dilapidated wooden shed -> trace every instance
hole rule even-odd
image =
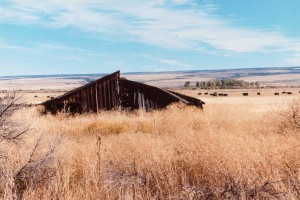
[[[152,86],[129,80],[120,77],[120,70],[109,75],[105,76],[55,98],[44,102],[42,104],[45,108],[45,112],[50,112],[54,114],[60,111],[75,113],[90,112],[97,112],[100,110],[104,110],[121,109],[129,111],[136,109],[141,109],[148,111],[162,109],[174,102],[182,102],[188,105],[193,105],[202,108],[205,103],[201,100],[171,91],[162,89]]]

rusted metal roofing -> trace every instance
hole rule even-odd
[[[100,110],[111,110],[117,108],[130,111],[136,109],[141,109],[148,111],[164,108],[170,104],[176,102],[182,102],[188,105],[193,105],[203,109],[204,102],[196,98],[190,97],[171,91],[165,90],[152,86],[120,78],[120,71],[118,71],[91,82],[83,86],[68,92],[60,96],[42,103],[46,110],[54,114],[59,111],[78,112],[76,113],[89,112],[97,112]]]

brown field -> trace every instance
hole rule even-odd
[[[206,104],[203,111],[193,107],[187,107],[180,104],[172,105],[165,110],[148,113],[136,112],[131,114],[115,111],[72,116],[61,114],[56,116],[39,114],[36,108],[20,110],[14,115],[14,119],[26,124],[30,124],[31,129],[17,145],[1,141],[0,155],[7,155],[9,159],[3,159],[1,163],[0,194],[2,199],[15,199],[20,190],[24,192],[24,199],[300,199],[300,133],[293,120],[299,119],[292,116],[292,108],[297,108],[300,96],[295,88],[292,95],[273,96],[275,90],[261,90],[262,96],[256,96],[256,90],[247,90],[251,96],[245,97],[240,95],[245,90],[227,90],[229,97],[198,96],[199,90],[182,90],[178,92],[201,98]],[[59,95],[60,92],[51,91],[45,92],[36,91],[24,95],[25,101],[34,103],[45,100],[48,95]],[[16,179],[16,173],[25,166],[21,179]],[[40,145],[33,151],[37,139],[41,138]]]
[[[171,88],[179,88],[183,86],[186,81],[191,81],[191,86],[195,86],[197,81],[206,81],[216,79],[235,79],[244,80],[248,82],[260,81],[261,86],[272,86],[281,87],[300,86],[300,67],[283,67],[281,68],[261,68],[237,69],[215,70],[181,71],[137,73],[122,73],[121,76],[131,80],[141,82],[158,87]],[[24,90],[58,90],[56,89],[65,90],[71,90],[85,84],[89,81],[100,77],[100,75],[95,74],[93,75],[61,75],[43,76],[1,77],[0,75],[0,90],[5,90],[11,88],[11,87]]]

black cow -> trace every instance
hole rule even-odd
[[[279,93],[274,93],[274,95],[279,96]]]
[[[292,95],[292,92],[287,92],[288,95]]]
[[[261,93],[259,92],[257,92],[257,95],[261,95]]]
[[[198,93],[198,95],[202,95],[202,93]]]
[[[241,95],[245,96],[248,96],[248,93],[244,93]]]
[[[225,93],[224,95],[223,93],[223,96],[227,96],[229,95]]]
[[[204,95],[208,95],[207,91]]]

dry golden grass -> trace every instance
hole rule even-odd
[[[282,106],[278,104],[264,104],[264,110],[259,105],[259,101],[252,101],[246,105],[242,100],[234,105],[225,103],[210,102],[203,111],[193,107],[186,107],[180,104],[170,106],[165,111],[155,111],[151,113],[138,112],[130,114],[116,111],[82,115],[70,116],[65,114],[40,116],[34,109],[20,111],[16,117],[30,122],[33,129],[34,135],[41,134],[45,142],[52,141],[54,137],[60,137],[60,144],[57,149],[54,160],[51,166],[56,168],[55,175],[36,185],[28,185],[24,195],[24,199],[268,199],[272,198],[287,199],[300,199],[300,137],[299,130],[294,128],[289,117],[289,106]],[[29,149],[34,140],[32,136],[22,148]],[[6,192],[6,198],[13,192]]]

